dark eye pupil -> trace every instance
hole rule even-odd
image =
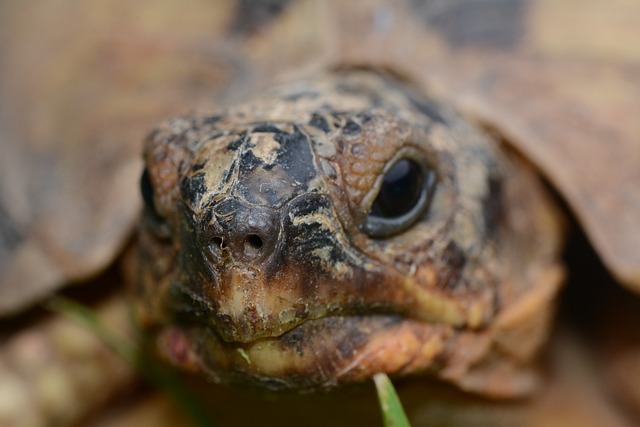
[[[420,198],[424,181],[424,177],[422,169],[419,164],[409,159],[402,159],[393,165],[389,171],[385,175],[379,194],[372,207],[370,215],[387,218],[395,218],[403,215],[410,211],[416,204]]]
[[[427,165],[410,159],[401,159],[393,164],[386,172],[376,198],[369,212],[361,226],[362,231],[374,238],[383,238],[390,237],[406,230],[421,219],[428,210],[438,182],[436,171]]]

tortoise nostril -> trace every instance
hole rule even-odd
[[[230,196],[224,197],[212,207],[212,221],[204,226],[203,232],[211,251],[217,257],[215,261],[223,261],[230,265],[239,266],[244,263],[251,263],[256,265],[267,261],[275,248],[275,242],[280,233],[281,220],[279,211],[273,208],[246,203]],[[224,260],[220,255],[224,253]]]
[[[225,247],[223,238],[217,236],[212,238],[211,243],[216,249],[224,249]]]
[[[261,237],[255,234],[249,234],[245,239],[245,246],[250,248],[254,250],[258,250],[262,248],[263,244],[263,241]]]

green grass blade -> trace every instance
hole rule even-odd
[[[168,369],[162,366],[146,355],[135,345],[125,338],[120,336],[114,331],[110,330],[101,321],[93,310],[72,300],[60,297],[53,297],[48,304],[49,309],[66,317],[82,325],[91,331],[109,348],[144,377],[148,381],[158,388],[163,390],[172,397],[175,402],[182,408],[195,426],[200,427],[213,427],[215,423],[183,385],[178,377]]]
[[[385,427],[410,427],[410,424],[393,385],[387,375],[383,373],[378,373],[373,376],[379,401]]]

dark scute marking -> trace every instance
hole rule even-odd
[[[433,26],[448,42],[452,47],[460,47],[477,45],[504,49],[517,47],[521,40],[525,30],[524,23],[528,0],[412,0],[413,7],[417,14],[421,15],[427,24]]]
[[[322,224],[318,223],[303,223],[290,228],[289,231],[288,241],[293,252],[298,254],[301,260],[305,262],[311,261],[310,254],[314,249],[329,248],[329,257],[332,263],[346,260],[346,256],[343,250],[337,246],[334,236],[330,235]]]
[[[245,173],[251,171],[257,167],[264,165],[264,161],[256,156],[255,155],[252,150],[248,150],[243,152],[240,158],[240,162],[239,167],[240,167],[240,171]]]
[[[245,142],[246,136],[246,132],[243,132],[237,136],[239,138],[231,142],[227,145],[227,150],[235,151],[239,149],[243,144]]]
[[[311,148],[311,144],[307,136],[303,134],[296,125],[292,134],[284,133],[274,135],[274,138],[280,145],[277,152],[277,156],[275,163],[280,165],[285,172],[291,177],[293,181],[301,185],[301,189],[308,189],[308,182],[312,180],[316,175]]]
[[[220,121],[222,117],[222,115],[211,115],[213,116],[208,116],[202,119],[202,124],[205,125],[213,125]]]
[[[191,171],[194,172],[195,172],[199,171],[203,169],[205,165],[205,163],[200,163],[196,164],[191,167]]]
[[[242,145],[243,141],[242,139],[238,139],[233,141],[227,145],[227,150],[235,151]]]
[[[296,199],[295,202],[292,202],[289,208],[289,213],[294,217],[304,216],[323,210],[329,209],[331,204],[327,197],[322,195],[310,193]]]
[[[314,113],[311,119],[308,124],[324,132],[325,134],[330,132],[330,128],[326,120],[320,115],[316,113]]]
[[[267,124],[262,124],[253,128],[252,132],[261,133],[282,133],[284,132],[273,125]]]
[[[448,289],[452,289],[456,287],[462,275],[462,271],[466,264],[467,258],[463,250],[453,242],[449,242],[442,254],[443,263],[445,264],[447,273],[441,277],[441,287]]]
[[[207,191],[205,180],[205,176],[204,172],[199,174],[184,178],[181,184],[181,193],[184,200],[188,202],[192,206],[197,205],[199,201]]]
[[[224,174],[221,180],[220,186],[227,184],[228,184],[233,175],[234,170],[236,169],[238,159],[234,159],[232,163],[228,169],[224,171]]]
[[[438,104],[432,101],[425,99],[419,99],[413,96],[410,96],[410,100],[414,107],[415,107],[423,114],[429,118],[433,121],[437,123],[445,124],[446,121],[440,112],[440,108]]]
[[[343,133],[346,135],[355,135],[359,133],[361,131],[362,127],[351,119],[349,119],[345,125],[343,129]]]
[[[256,32],[262,27],[273,21],[287,6],[291,0],[239,0],[236,7],[234,19],[230,29],[231,34],[248,34]]]
[[[246,216],[247,207],[235,198],[225,198],[212,205],[212,209],[214,209],[217,216],[221,218],[230,218],[234,216]]]
[[[282,132],[271,135],[278,145],[273,157],[267,164],[261,157],[256,156],[251,141],[247,143],[245,148],[240,150],[239,161],[239,178],[235,191],[246,200],[255,203],[265,203],[275,206],[307,190],[309,181],[315,176],[315,168],[308,138],[300,132],[299,128],[295,127],[292,133]],[[254,137],[254,142],[258,141]]]
[[[338,243],[335,236],[329,232],[323,224],[316,222],[301,222],[294,226],[293,222],[290,218],[298,218],[313,214],[313,213],[330,209],[331,203],[327,196],[316,194],[308,194],[297,199],[290,205],[285,226],[287,233],[288,246],[297,257],[304,262],[312,264],[317,261],[308,255],[314,250],[322,248],[329,251],[329,258],[332,264],[346,260],[346,255]]]
[[[493,175],[489,177],[488,184],[488,192],[483,202],[483,217],[486,231],[489,236],[495,235],[503,216],[504,205],[503,202],[503,196],[502,181],[497,177]]]

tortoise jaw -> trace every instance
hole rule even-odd
[[[204,371],[214,382],[252,385],[274,390],[315,390],[365,380],[377,372],[400,373],[418,368],[426,368],[445,351],[444,341],[447,335],[447,327],[407,319],[397,315],[372,315],[368,316],[330,316],[309,320],[292,328],[278,336],[260,338],[250,342],[227,342],[211,328],[194,326],[182,329],[169,327],[159,334],[159,346],[163,354],[174,364],[192,371]]]
[[[254,306],[248,308],[245,312],[245,318],[251,318],[251,321],[236,322],[230,316],[217,314],[216,325],[207,325],[208,329],[221,340],[232,345],[249,345],[262,340],[277,339],[303,325],[320,317],[312,318],[314,317],[301,316],[301,312],[305,311],[307,307],[301,306],[297,308],[293,307],[283,311],[277,316],[270,316],[266,317],[260,313],[260,309]],[[220,325],[227,325],[228,327],[220,327]]]

